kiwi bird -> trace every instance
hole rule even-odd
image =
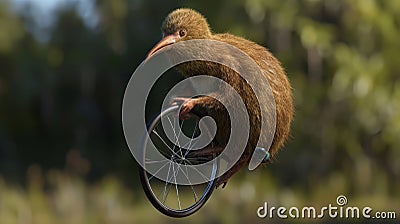
[[[291,122],[293,117],[293,111],[292,88],[284,70],[279,62],[266,48],[246,39],[226,33],[222,34],[216,34],[211,32],[208,22],[200,13],[191,9],[178,9],[171,12],[165,19],[161,27],[163,35],[162,40],[151,49],[147,57],[149,57],[159,50],[168,45],[183,41],[194,39],[208,39],[223,42],[234,46],[241,50],[254,60],[258,64],[269,83],[275,100],[275,102],[269,102],[269,99],[257,99],[252,91],[251,87],[247,84],[245,80],[232,70],[227,69],[222,65],[209,62],[199,61],[187,62],[177,66],[177,70],[187,77],[205,74],[219,78],[226,82],[234,88],[241,97],[247,109],[250,124],[249,137],[245,150],[238,161],[226,172],[217,180],[217,187],[223,184],[224,188],[229,179],[243,167],[249,163],[252,154],[256,148],[260,133],[261,123],[261,113],[260,106],[276,103],[276,123],[275,132],[271,146],[269,150],[272,159],[286,141],[289,135]],[[230,131],[230,123],[229,116],[226,109],[219,101],[212,97],[208,96],[202,96],[194,98],[177,98],[176,101],[181,101],[182,104],[180,114],[180,119],[187,119],[193,111],[213,117],[217,124],[217,132],[215,137],[213,147],[195,151],[202,155],[218,154],[222,152],[229,139]],[[234,97],[227,94],[222,91],[212,94],[219,94],[223,97]],[[256,86],[256,88],[266,89],[266,86]]]

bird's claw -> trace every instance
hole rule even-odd
[[[196,104],[196,99],[180,97],[175,97],[177,98],[174,98],[172,105],[177,105],[181,104],[179,115],[179,117],[181,120],[185,120],[189,119],[191,115],[190,114],[191,110],[193,109]]]
[[[217,179],[216,182],[215,188],[217,189],[218,187],[222,185],[223,190],[224,189],[228,181],[229,180],[222,177],[221,177]],[[224,179],[221,179],[222,178]]]
[[[216,180],[216,185],[215,185],[217,189],[221,184],[224,189],[226,185],[231,176],[235,173],[231,171],[233,170],[229,170],[221,176]]]

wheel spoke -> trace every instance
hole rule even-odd
[[[166,163],[163,165],[153,174],[152,175],[149,179],[149,181],[159,173],[168,163]]]
[[[171,161],[167,159],[162,159],[164,160],[157,160],[159,161],[153,160],[154,161],[150,160],[149,160],[144,163],[148,164],[152,164],[161,163],[167,161]]]
[[[192,149],[191,147],[192,145],[191,145],[194,137],[194,135],[196,132],[198,125],[198,123],[196,123],[195,127],[190,140],[189,144],[188,149],[185,154],[184,156],[185,158]],[[194,146],[197,141],[193,144],[193,147]]]
[[[165,181],[164,192],[162,202],[163,203],[165,203],[166,195],[168,193],[166,193],[168,182],[169,182],[168,179],[170,171],[171,165],[172,164],[170,161],[168,171],[166,179],[167,179],[166,183]]]
[[[193,193],[194,198],[195,202],[198,200],[198,199],[195,189],[194,189],[192,184],[188,176],[188,170],[187,166],[185,166],[186,172],[186,174],[181,167],[179,167],[182,171],[182,172],[185,176],[188,181]]]
[[[141,180],[147,196],[157,209],[164,213],[172,216],[181,217],[189,215],[193,213],[203,205],[213,190],[214,179],[218,168],[218,164],[214,162],[212,167],[198,168],[197,165],[207,161],[211,161],[213,156],[203,157],[189,156],[196,148],[200,144],[199,139],[194,137],[204,133],[208,137],[210,134],[206,126],[205,132],[201,132],[200,128],[200,124],[198,119],[186,121],[181,121],[176,115],[179,107],[174,107],[166,110],[156,117],[148,127],[148,131],[149,135],[146,135],[145,144],[143,148],[145,157],[142,160],[145,165],[141,168]],[[150,156],[154,151],[159,157],[152,159]],[[194,178],[198,178],[205,183],[197,184]],[[152,168],[151,173],[146,171],[146,168]],[[162,120],[167,121],[163,127]],[[178,181],[185,181],[181,185]],[[170,127],[173,129],[171,133]],[[169,135],[172,138],[168,139]],[[161,156],[157,152],[161,154]]]
[[[182,128],[184,121],[182,121],[181,125],[179,127],[179,132],[180,133],[176,134],[175,129],[175,120],[177,119],[174,119],[174,124],[173,129],[176,140],[174,144],[173,150],[174,149],[175,151],[176,146],[178,146],[180,154],[180,158],[183,158],[183,155],[181,146],[179,140],[179,138],[182,132]],[[172,125],[172,121],[171,123],[169,116],[168,119],[170,123],[170,125]],[[179,120],[178,123],[179,125]]]
[[[205,181],[210,181],[210,179],[208,178],[201,172],[196,168],[195,167],[189,160],[185,160],[192,166],[190,168],[194,169],[198,173],[202,176]]]
[[[175,139],[178,139],[177,135],[175,131],[175,120],[177,119],[174,119],[174,123],[173,125],[169,117],[167,117],[168,120],[172,128],[174,135]]]
[[[173,130],[174,135],[175,139],[174,148],[175,150],[175,147],[177,144],[180,149],[179,137],[176,133],[175,128],[176,119],[175,118],[173,123],[174,123],[173,125],[169,117],[167,117],[168,120]],[[178,123],[179,125],[179,122]],[[181,131],[181,128],[180,129]]]
[[[179,171],[179,170],[178,168],[175,174],[175,171],[174,164],[172,165],[174,178],[176,193],[178,201],[178,206],[180,210],[181,208],[181,204],[180,200],[178,187],[177,182],[176,176]]]
[[[177,154],[174,150],[174,149],[171,148],[159,134],[154,130],[151,132],[155,133],[156,136],[159,137],[159,138],[167,147],[173,154],[179,157],[181,156]],[[175,146],[174,147],[175,149]]]

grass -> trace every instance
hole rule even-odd
[[[323,181],[316,185],[311,193],[307,193],[293,186],[280,186],[267,169],[250,172],[243,172],[229,182],[225,189],[217,189],[203,208],[198,212],[188,218],[176,219],[167,217],[155,210],[147,200],[141,188],[135,191],[123,185],[122,181],[112,176],[107,176],[95,183],[87,184],[82,177],[66,171],[54,170],[43,173],[38,166],[33,166],[28,171],[26,188],[7,183],[4,179],[0,178],[0,223],[9,224],[17,223],[26,224],[32,223],[45,224],[55,223],[66,224],[72,223],[76,224],[83,223],[87,224],[110,223],[228,223],[294,223],[310,221],[317,222],[325,222],[329,220],[283,219],[259,219],[256,214],[257,208],[267,201],[269,206],[284,206],[288,208],[295,206],[301,207],[312,206],[319,208],[329,204],[336,205],[336,197],[341,194],[346,194],[349,206],[370,206],[376,211],[396,211],[398,216],[400,209],[399,198],[389,196],[385,191],[378,191],[362,195],[353,195],[346,192],[346,184],[339,176]],[[355,218],[341,221],[356,222]]]

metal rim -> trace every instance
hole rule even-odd
[[[180,167],[176,167],[172,164],[172,171],[173,175],[169,177],[171,166],[169,164],[167,180],[171,180],[163,182],[163,186],[162,199],[160,200],[160,194],[150,182],[159,180],[149,173],[139,164],[139,172],[141,181],[145,194],[155,208],[164,214],[173,217],[184,217],[192,214],[202,207],[211,195],[215,187],[216,178],[218,167],[218,162],[213,159],[213,164],[209,179],[211,180],[200,187],[202,192],[200,197],[194,187],[199,187],[198,185],[191,185],[185,186],[176,184],[176,175],[179,175],[179,171]],[[143,164],[146,164],[146,156],[147,144],[150,139],[150,135],[155,132],[157,137],[161,139],[160,135],[156,132],[153,130],[160,124],[162,119],[171,115],[176,115],[179,109],[178,105],[169,108],[160,113],[150,124],[148,127],[148,131],[150,134],[145,134],[142,144],[141,150],[143,154],[141,157]],[[193,191],[189,194],[193,194],[194,198],[193,203],[186,206],[181,205],[181,200],[179,192],[183,187]],[[174,184],[177,201],[177,206],[174,207],[166,204],[166,199],[168,196]],[[176,162],[180,159],[175,157],[179,157],[179,153],[172,152],[171,158],[166,155],[166,158]],[[180,162],[184,163],[188,159],[184,157]],[[172,179],[174,174],[175,177],[175,184]],[[174,150],[167,146],[170,151],[174,151]],[[181,170],[183,175],[185,174],[182,168]],[[164,141],[161,141],[166,145],[168,144]],[[182,129],[183,121],[180,128],[180,130]],[[195,126],[193,134],[196,130]],[[189,176],[184,177],[189,179]]]

